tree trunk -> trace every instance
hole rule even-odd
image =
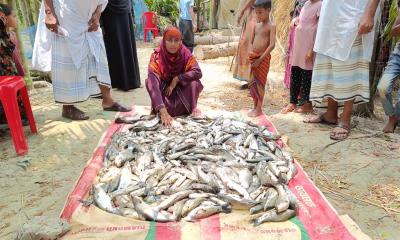
[[[220,44],[224,43],[235,42],[239,41],[239,36],[226,36],[212,35],[209,35],[205,36],[195,36],[195,41],[194,39],[195,45],[209,45]]]
[[[234,56],[236,53],[238,46],[238,42],[229,42],[231,43],[226,43],[214,45],[200,45],[195,47],[194,52],[195,57],[200,60],[212,59],[222,57]]]
[[[234,42],[238,42],[239,40],[239,36],[225,36],[215,35],[201,36],[197,36],[196,34],[194,41],[196,46],[197,45],[212,45],[225,43]],[[159,47],[162,40],[162,37],[156,37],[153,42],[155,47]]]

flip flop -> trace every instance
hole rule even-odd
[[[323,115],[325,114],[320,114],[322,115],[319,115],[315,117],[310,117],[303,120],[304,123],[320,124],[329,125],[336,125],[337,123],[338,122],[333,122],[326,120],[325,116]],[[316,121],[312,121],[313,118]]]
[[[346,125],[342,123],[339,123],[330,133],[330,138],[333,140],[337,140],[341,141],[347,139],[350,134],[351,130],[350,126]],[[348,131],[344,133],[336,133],[333,131],[337,128],[342,129]],[[344,136],[339,137],[337,136],[342,135]]]
[[[103,107],[104,112],[105,111],[122,112],[129,112],[133,109],[129,108],[127,108],[123,106],[116,102],[111,106],[109,107]]]
[[[244,90],[249,89],[249,84],[247,83],[245,84],[244,84],[240,86],[240,90]]]

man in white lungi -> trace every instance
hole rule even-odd
[[[105,111],[117,111],[126,112],[131,110],[122,106],[113,100],[110,93],[111,85],[108,66],[101,28],[99,26],[99,20],[102,12],[105,8],[107,4],[107,0],[43,0],[43,1],[35,43],[32,63],[33,69],[44,71],[51,71],[55,102],[63,104],[62,116],[74,120],[85,120],[89,118],[86,114],[74,106],[74,104],[85,101],[90,97],[102,96],[103,101],[102,106]]]
[[[333,124],[337,126],[330,132],[330,137],[335,140],[342,140],[348,137],[350,130],[352,109],[354,104],[369,102],[370,97],[369,74],[369,63],[371,60],[375,34],[374,27],[379,14],[376,14],[380,0],[324,0],[322,5],[314,50],[317,54],[313,71],[310,99],[318,104],[327,106],[327,110],[324,114],[303,120],[308,123],[320,123]],[[343,113],[338,117],[338,106],[344,106]]]

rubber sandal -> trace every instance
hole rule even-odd
[[[333,122],[326,120],[325,116],[323,115],[325,114],[321,114],[316,117],[310,117],[303,120],[304,123],[317,124],[332,125],[336,125],[337,123],[338,122]],[[315,119],[315,121],[312,121],[312,119]]]
[[[129,112],[133,109],[125,107],[116,102],[111,106],[109,107],[103,107],[104,112],[105,111],[120,112]]]
[[[342,123],[339,123],[330,133],[330,138],[333,140],[337,140],[341,141],[347,139],[350,134],[351,130],[350,126],[346,125]],[[345,133],[335,133],[334,130],[338,128],[341,129],[348,131]],[[340,135],[344,135],[340,137],[337,136]]]

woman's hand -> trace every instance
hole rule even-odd
[[[306,60],[305,58],[306,62],[312,62],[314,59],[315,54],[311,49],[306,55]]]
[[[52,10],[47,9],[46,11],[45,9],[45,24],[48,30],[49,29],[51,32],[58,33],[58,20]]]
[[[172,93],[173,91],[176,87],[179,81],[179,78],[178,77],[174,77],[172,81],[171,80],[171,84],[168,87],[165,92],[166,96],[168,96],[169,97]]]
[[[169,114],[165,107],[164,107],[159,110],[162,124],[167,127],[170,127],[172,124],[173,119]]]
[[[297,17],[296,17],[291,21],[290,28],[293,29],[297,26],[299,22],[299,18]]]
[[[97,31],[100,26],[100,23],[101,11],[99,6],[93,14],[88,24],[89,24],[88,32],[93,32]]]

